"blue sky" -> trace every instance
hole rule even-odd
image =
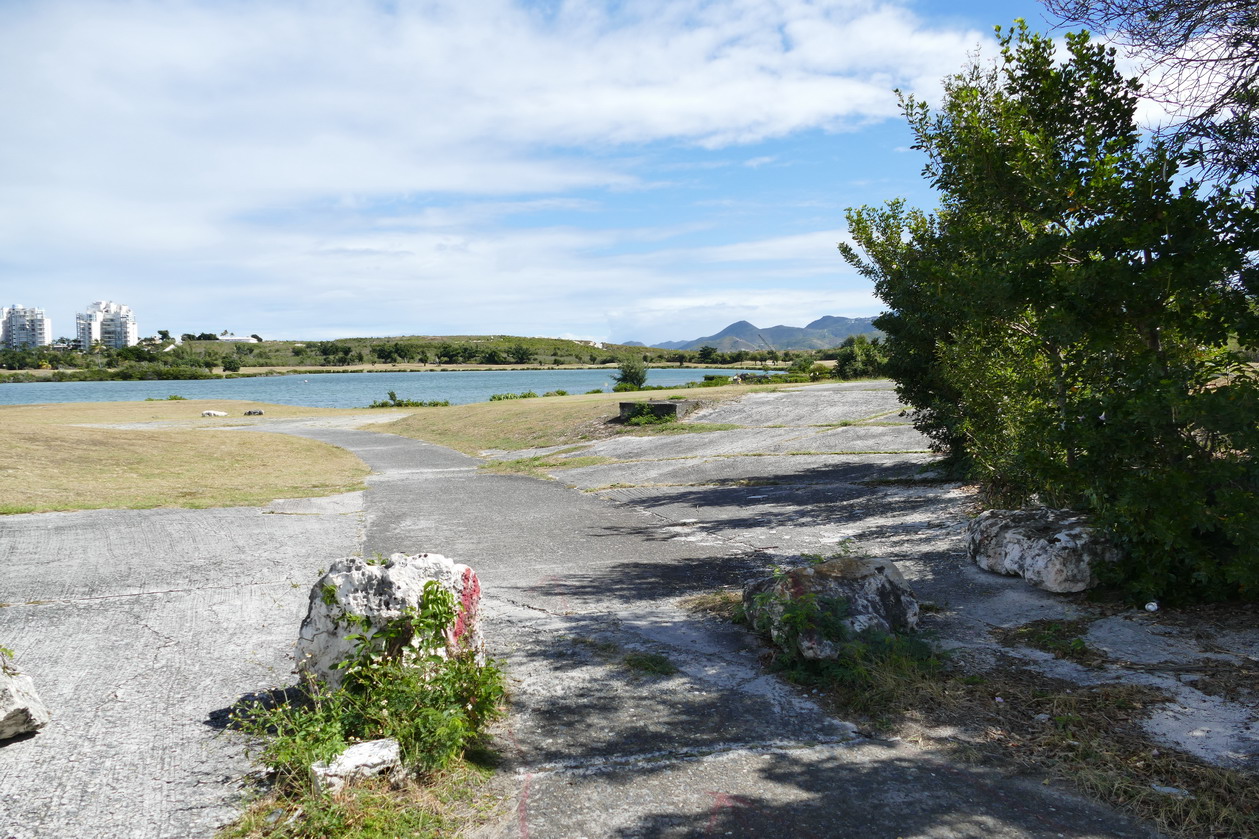
[[[72,334],[74,312],[101,298],[134,308],[143,333],[220,331],[309,339],[372,335],[494,333],[653,342],[706,336],[736,320],[798,326],[823,315],[866,316],[881,310],[869,285],[838,258],[845,208],[903,196],[919,206],[933,206],[892,92],[897,86],[932,100],[942,76],[960,69],[976,48],[991,54],[992,27],[1020,16],[1045,29],[1037,2],[882,3],[841,0],[451,0],[359,2],[348,0],[0,0],[0,264],[0,302],[45,308],[57,335]]]

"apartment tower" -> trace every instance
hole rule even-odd
[[[132,310],[127,306],[108,301],[98,301],[93,303],[83,312],[76,315],[76,340],[80,349],[88,350],[98,342],[105,347],[120,348],[137,345],[138,341],[138,328]]]

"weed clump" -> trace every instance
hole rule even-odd
[[[663,425],[677,422],[677,416],[673,413],[656,413],[652,406],[646,403],[641,403],[634,406],[628,415],[623,418],[624,424],[639,427],[644,426]]]
[[[789,598],[774,594],[772,590],[756,595],[743,618],[761,635],[773,638],[773,648],[767,659],[770,668],[797,684],[824,690],[834,702],[848,710],[878,718],[903,711],[926,694],[936,691],[945,656],[922,636],[869,629],[854,632],[847,623],[849,604],[842,598],[820,597],[811,593]],[[808,658],[801,652],[800,638],[807,635],[829,643],[835,654],[828,658]],[[772,614],[777,616],[777,629],[771,637]]]
[[[440,400],[420,401],[405,399],[399,399],[394,391],[387,391],[387,400],[382,400],[373,402],[366,407],[371,408],[412,407],[448,407],[451,403],[447,400]]]
[[[233,727],[260,738],[257,755],[270,772],[274,786],[259,808],[277,810],[289,818],[251,823],[246,832],[227,833],[231,836],[326,836],[351,835],[333,827],[344,820],[347,801],[376,801],[375,809],[406,809],[378,786],[331,795],[313,793],[309,787],[309,767],[316,762],[330,761],[355,742],[384,738],[397,739],[409,779],[398,779],[400,789],[421,787],[459,769],[464,754],[480,745],[487,724],[500,715],[504,694],[503,674],[495,663],[480,663],[470,648],[444,657],[446,631],[455,619],[455,598],[434,580],[425,585],[423,605],[373,632],[367,627],[349,638],[357,642],[356,654],[339,666],[344,672],[343,685],[334,691],[313,683],[289,701],[270,704],[254,702],[233,714]],[[392,825],[401,816],[377,814],[373,818]]]

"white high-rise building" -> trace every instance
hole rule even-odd
[[[29,309],[19,304],[9,307],[0,310],[0,342],[5,348],[12,349],[50,345],[52,341],[52,331],[51,322],[42,309]]]
[[[127,306],[108,301],[97,301],[88,306],[85,312],[79,313],[76,317],[76,340],[80,349],[88,350],[97,342],[107,347],[118,348],[137,345],[138,341],[138,327],[132,310]]]

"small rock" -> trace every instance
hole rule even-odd
[[[32,678],[21,673],[0,653],[0,741],[42,729],[51,719],[51,715],[35,691]]]
[[[381,739],[358,743],[349,747],[330,763],[319,762],[310,767],[310,777],[312,790],[319,793],[339,791],[348,781],[397,772],[401,770],[400,748],[398,742],[392,739]]]
[[[1178,797],[1191,797],[1190,793],[1186,790],[1176,787],[1156,785],[1152,784],[1151,789],[1162,794]]]

